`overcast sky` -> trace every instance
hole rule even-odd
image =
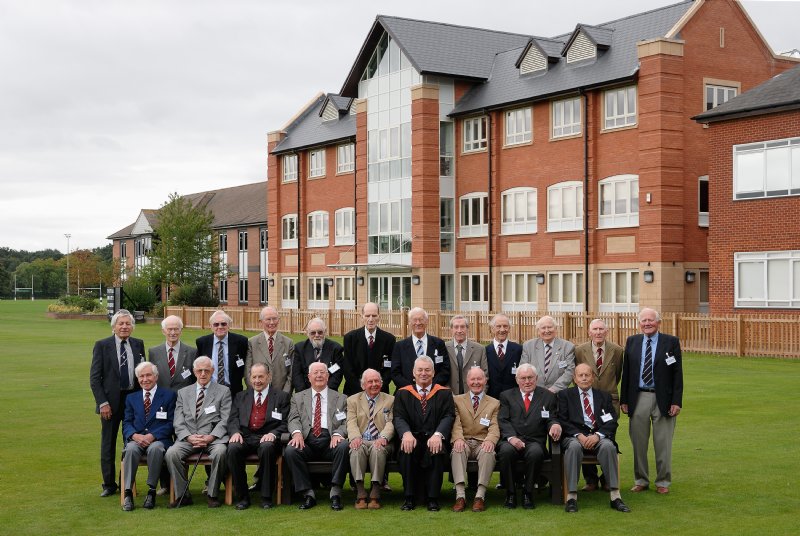
[[[338,92],[377,14],[393,15],[544,36],[569,32],[579,23],[596,24],[676,2],[667,0],[560,0],[551,2],[511,0],[364,0],[299,0],[283,2],[260,0],[0,0],[0,246],[31,250],[51,248],[67,251],[65,233],[71,233],[70,250],[107,245],[105,237],[133,222],[142,208],[158,208],[172,191],[184,194],[266,180],[266,133],[280,128],[319,91]],[[797,26],[800,16],[800,2],[748,1],[743,4],[775,51],[800,48]]]

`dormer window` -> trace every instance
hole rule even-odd
[[[545,70],[547,67],[547,59],[540,49],[534,46],[530,46],[522,60],[519,67],[521,75]]]
[[[572,63],[589,59],[595,58],[597,54],[597,49],[594,43],[587,37],[585,33],[580,32],[576,37],[567,52],[566,58],[568,63]]]
[[[322,120],[325,122],[335,120],[339,118],[339,111],[333,102],[329,100],[323,111],[322,116]]]

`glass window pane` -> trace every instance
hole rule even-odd
[[[525,302],[525,274],[517,274],[514,276],[515,282],[515,293],[514,300],[517,302]]]
[[[513,274],[504,274],[502,279],[503,283],[503,302],[511,302],[513,299]]]
[[[576,215],[576,188],[570,187],[563,189],[563,218],[574,218]]]
[[[790,262],[788,259],[782,260],[773,260],[768,261],[768,274],[767,278],[768,288],[768,300],[789,300],[790,267]]]
[[[535,306],[537,301],[538,295],[537,297],[538,286],[536,282],[536,278],[534,274],[530,274],[526,277],[527,283],[527,302]]]
[[[617,272],[615,275],[615,303],[621,304],[628,303],[627,288],[628,272]]]
[[[631,278],[630,282],[631,286],[631,303],[635,304],[639,304],[639,273],[640,272],[636,271],[631,273]]]
[[[765,275],[763,262],[740,262],[738,266],[738,282],[737,297],[740,299],[764,299],[764,281]]]
[[[615,189],[615,214],[619,215],[628,213],[628,197],[629,191],[625,183],[617,183]]]
[[[766,162],[767,168],[766,175],[767,181],[766,188],[768,191],[783,190],[788,190],[790,186],[790,171],[789,167],[790,149],[787,147],[769,149],[766,153]]]
[[[601,303],[612,303],[612,273],[605,272],[600,274],[600,297]]]
[[[562,274],[562,292],[563,302],[570,303],[574,301],[574,293],[573,278],[573,274]]]
[[[560,302],[559,283],[559,274],[550,274],[549,277],[548,300],[551,302]]]
[[[460,279],[461,279],[461,286],[460,284],[461,290],[460,292],[461,296],[461,301],[469,301],[469,276],[463,274]]]
[[[633,180],[630,184],[630,196],[631,200],[630,205],[630,212],[634,214],[639,212],[639,180]]]
[[[526,212],[527,202],[525,193],[518,193],[514,195],[515,201],[515,221],[521,222],[526,220]]]
[[[755,192],[764,190],[764,156],[763,152],[736,154],[736,192]]]
[[[584,291],[584,282],[582,273],[578,273],[575,277],[576,283],[576,303],[583,303]]]

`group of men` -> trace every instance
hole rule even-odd
[[[330,508],[342,510],[342,488],[348,474],[356,490],[355,509],[380,509],[387,460],[396,458],[403,479],[404,499],[402,510],[413,510],[421,501],[429,511],[438,511],[444,471],[450,468],[456,494],[453,512],[467,509],[467,461],[477,460],[478,474],[471,510],[484,511],[489,478],[497,465],[506,495],[505,508],[517,508],[517,487],[522,487],[522,508],[534,508],[534,488],[539,482],[548,440],[561,443],[567,480],[566,512],[577,512],[579,468],[583,467],[586,492],[602,487],[609,492],[611,509],[630,512],[620,496],[615,436],[620,410],[629,415],[629,429],[634,455],[635,493],[650,488],[647,455],[651,427],[655,444],[658,493],[668,493],[671,480],[671,446],[676,417],[682,405],[681,353],[678,339],[659,332],[660,318],[656,310],[644,309],[638,314],[641,334],[629,337],[624,350],[607,339],[608,329],[601,319],[589,324],[590,341],[578,347],[557,336],[556,320],[546,315],[537,322],[538,337],[521,345],[508,339],[511,326],[508,316],[496,314],[489,324],[494,339],[485,347],[468,339],[469,319],[459,314],[450,319],[451,339],[446,342],[428,333],[428,314],[417,307],[407,312],[411,336],[400,340],[380,328],[378,305],[369,302],[362,307],[364,326],[345,334],[343,346],[328,338],[324,320],[313,318],[306,326],[307,339],[295,344],[279,331],[279,314],[272,306],[260,312],[263,332],[249,339],[229,331],[233,320],[223,311],[215,311],[209,319],[213,333],[196,339],[196,350],[181,342],[182,320],[172,315],[161,323],[166,342],[150,349],[145,362],[143,341],[133,338],[134,318],[122,309],[111,320],[113,335],[95,343],[89,379],[101,419],[101,465],[104,497],[116,493],[115,455],[118,430],[122,424],[124,441],[123,510],[134,509],[132,489],[140,459],[145,455],[149,471],[143,508],[154,508],[164,461],[176,492],[170,508],[193,504],[187,481],[187,458],[194,453],[208,456],[207,505],[218,508],[220,482],[226,471],[231,472],[238,510],[250,507],[250,489],[259,491],[262,508],[270,509],[282,434],[290,436],[283,454],[303,511],[317,505],[318,476],[310,474],[308,461],[330,461]],[[251,453],[260,459],[253,488],[249,488],[244,464]],[[603,473],[600,478],[595,465],[581,464],[586,453],[595,455]],[[389,394],[389,381],[395,384],[394,396]],[[520,460],[525,471],[516,472]]]

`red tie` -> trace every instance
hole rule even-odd
[[[478,410],[479,404],[479,400],[480,400],[478,395],[474,395],[473,398],[473,410],[476,415]]]
[[[176,369],[175,368],[175,362],[173,354],[174,348],[170,346],[169,350],[168,359],[168,364],[170,372],[170,377],[174,377]]]
[[[374,339],[373,335],[370,335],[368,341],[368,345],[370,350],[372,350],[374,346]]]
[[[268,339],[268,349],[269,353],[270,361],[272,361],[274,348],[273,338],[271,335]]]
[[[427,406],[427,389],[422,389],[420,399],[422,414],[425,415]]]
[[[149,418],[150,411],[151,407],[151,403],[150,392],[146,390],[145,394],[144,403],[145,420],[146,422]]]
[[[497,352],[498,360],[502,362],[504,358],[503,344],[501,343],[499,344],[498,345]]]
[[[591,423],[591,428],[594,429],[596,423],[594,414],[590,404],[589,399],[587,392],[583,391],[583,406],[585,414]]]
[[[314,418],[313,422],[312,433],[315,437],[320,437],[322,428],[321,425],[321,395],[318,393],[316,393],[316,400],[314,412]]]
[[[530,393],[526,393],[524,398],[525,408],[526,414],[529,410],[531,402]]]
[[[602,352],[603,353],[602,347],[601,347],[597,349],[597,353],[596,366],[599,370],[602,366],[603,362]]]

